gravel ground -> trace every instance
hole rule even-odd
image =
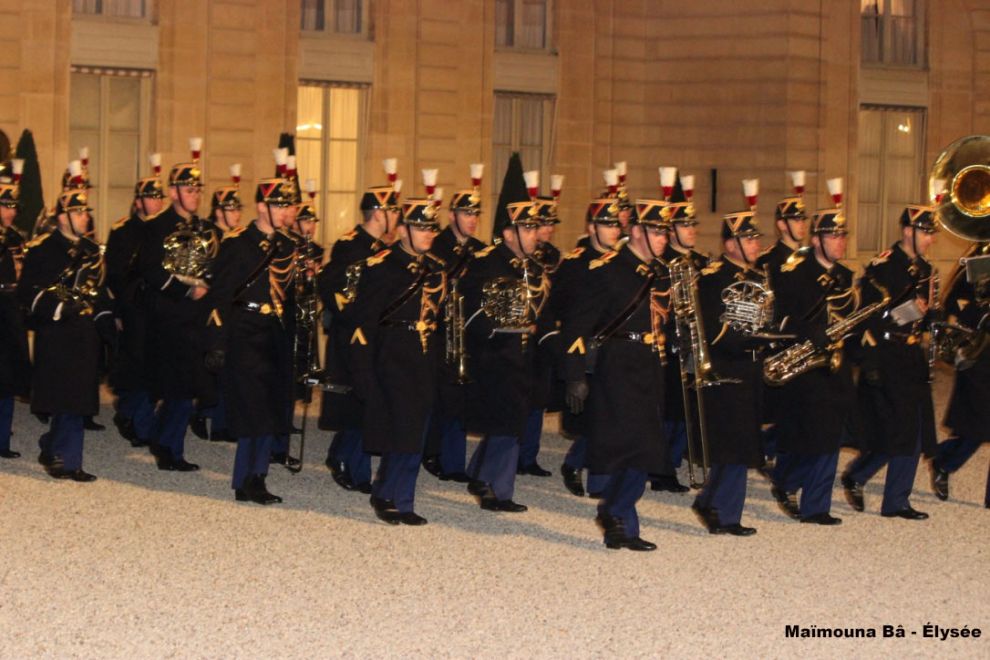
[[[982,506],[990,447],[986,445],[952,480],[952,500],[939,503],[931,493],[927,465],[919,470],[913,505],[933,515],[926,523],[883,519],[878,516],[882,479],[867,486],[867,513],[853,513],[837,487],[833,511],[845,524],[830,529],[786,520],[773,503],[766,480],[751,472],[744,522],[760,529],[754,538],[708,536],[689,509],[691,496],[647,493],[640,507],[644,537],[661,546],[654,554],[605,550],[594,526],[594,501],[568,495],[557,473],[567,445],[549,419],[540,461],[555,472],[554,478],[519,477],[516,499],[531,508],[526,514],[483,513],[463,488],[421,473],[417,510],[431,521],[423,528],[385,526],[374,518],[365,496],[340,491],[321,463],[330,437],[312,433],[304,472],[294,476],[275,466],[268,483],[287,503],[267,508],[234,502],[228,483],[234,445],[188,439],[186,456],[204,467],[198,474],[157,472],[148,453],[133,449],[112,430],[87,434],[85,468],[101,477],[93,484],[53,481],[34,461],[41,425],[18,404],[13,446],[26,455],[0,466],[0,657],[571,657],[833,657],[837,655],[917,657],[990,657],[989,511]],[[823,628],[876,628],[877,639],[795,639],[784,636],[787,624]],[[982,629],[982,638],[940,640],[922,637],[925,624]],[[904,626],[906,638],[883,639],[882,625]],[[946,374],[941,374],[938,400],[945,401]],[[109,424],[111,411],[105,406],[100,420]]]

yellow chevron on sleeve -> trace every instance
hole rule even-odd
[[[866,330],[863,335],[861,343],[864,346],[876,347],[877,343],[875,339],[869,330]]]
[[[222,321],[217,309],[215,307],[211,312],[208,321],[208,325],[211,324],[217,327],[222,327]]]
[[[357,327],[353,333],[350,341],[350,345],[357,343],[363,346],[367,346],[367,341],[360,327]]]
[[[572,354],[576,353],[582,355],[586,355],[586,350],[585,345],[583,341],[583,337],[578,337],[567,350],[567,354]]]
[[[334,294],[334,298],[338,308],[338,310],[343,310],[348,303],[349,302],[346,296],[338,292]]]

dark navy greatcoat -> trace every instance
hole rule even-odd
[[[369,234],[361,225],[337,239],[332,248],[329,261],[323,267],[317,277],[317,289],[325,311],[330,318],[327,330],[326,348],[324,357],[326,377],[333,384],[346,388],[354,385],[349,362],[349,348],[354,328],[339,314],[348,303],[345,293],[348,267],[364,260],[380,251],[384,244]],[[364,412],[363,403],[355,392],[324,391],[322,396],[319,423],[320,428],[326,430],[360,429],[363,423]]]
[[[205,328],[210,309],[204,298],[197,301],[189,297],[190,287],[163,268],[164,241],[174,232],[180,229],[194,229],[202,233],[209,242],[211,256],[215,256],[222,234],[213,224],[196,217],[184,219],[171,206],[144,224],[145,234],[139,254],[138,265],[145,287],[144,299],[147,311],[148,329],[145,346],[146,364],[153,398],[174,399],[191,399],[212,393],[213,380],[205,370],[203,359],[206,347]]]
[[[609,474],[621,469],[633,469],[651,473],[661,472],[665,465],[667,448],[663,430],[664,370],[661,363],[666,339],[662,329],[669,316],[670,296],[668,272],[659,262],[646,263],[627,245],[590,261],[583,282],[587,290],[571,297],[573,307],[563,326],[561,343],[566,346],[565,359],[567,381],[583,378],[587,363],[588,337],[600,336],[614,321],[629,316],[607,337],[603,337],[595,358],[588,402],[588,467],[592,472]],[[630,340],[622,336],[634,332],[648,340]],[[627,311],[632,303],[634,307],[631,314]]]
[[[18,276],[18,263],[23,257],[24,238],[15,227],[0,229],[0,399],[16,395],[26,397],[30,389],[31,372],[26,329],[24,324],[23,313],[16,297],[16,291]]]
[[[19,302],[29,311],[28,320],[35,333],[31,408],[34,413],[53,414],[96,415],[99,410],[99,385],[102,342],[98,324],[106,337],[112,332],[113,324],[109,300],[104,283],[105,277],[103,259],[98,245],[86,238],[74,242],[57,230],[29,242],[17,294]],[[89,289],[95,293],[89,308],[59,297],[54,287],[58,282],[70,288]]]
[[[429,254],[416,257],[397,244],[366,260],[354,300],[340,314],[353,329],[350,360],[356,388],[365,405],[363,449],[371,453],[399,452],[416,453],[422,450],[426,428],[436,395],[438,371],[443,349],[443,337],[438,331],[438,318],[447,287],[443,262]]]
[[[780,430],[778,448],[784,452],[803,454],[824,454],[838,451],[844,431],[854,432],[856,397],[850,361],[846,358],[844,349],[838,349],[842,360],[834,373],[829,366],[817,368],[795,378],[779,389],[778,400],[777,423]],[[797,342],[810,340],[822,348],[827,327],[850,314],[856,306],[858,296],[854,288],[853,272],[841,264],[835,264],[827,271],[811,252],[790,260],[780,268],[774,280],[775,301],[777,316],[783,319],[783,332],[797,335]]]
[[[921,452],[927,456],[933,453],[936,443],[933,405],[926,352],[921,342],[924,320],[898,327],[891,316],[877,315],[865,323],[861,343],[861,366],[858,392],[863,434],[861,440],[863,448],[896,456],[913,455],[920,434]],[[882,294],[871,282],[877,283],[888,291],[891,299],[890,308],[919,296],[928,298],[932,265],[923,258],[913,260],[896,243],[892,249],[878,255],[867,266],[861,287],[863,303],[867,304],[882,298]]]
[[[469,431],[489,435],[521,437],[529,414],[539,407],[536,365],[536,340],[545,333],[548,314],[543,314],[551,284],[539,264],[531,259],[519,260],[503,242],[477,253],[461,282],[461,291],[465,297],[466,341],[469,357],[469,372],[474,382],[469,386],[467,425]],[[496,332],[498,325],[482,308],[482,292],[485,284],[499,278],[522,281],[524,264],[528,271],[531,296],[530,318],[536,326],[536,334]]]
[[[713,261],[702,271],[698,284],[698,297],[713,370],[719,377],[740,381],[702,388],[710,459],[711,464],[759,466],[763,461],[760,430],[762,413],[762,359],[758,356],[759,343],[719,320],[725,310],[721,292],[730,285],[743,280],[766,283],[762,273],[750,268],[744,268],[723,256]],[[700,458],[702,453],[696,450],[695,455]]]
[[[288,433],[290,429],[287,412],[293,392],[286,385],[291,375],[291,359],[284,320],[286,288],[291,282],[295,244],[280,231],[267,236],[253,222],[245,227],[230,231],[225,236],[214,264],[211,290],[207,299],[211,307],[209,327],[215,338],[214,345],[225,353],[220,379],[229,430],[235,438],[258,437]],[[262,311],[246,308],[245,304],[262,307]]]

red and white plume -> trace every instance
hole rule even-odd
[[[24,159],[15,158],[11,160],[13,178],[13,183],[18,184],[23,176]]]
[[[550,183],[551,195],[555,200],[559,200],[565,178],[565,175],[556,174],[552,174],[550,178]]]
[[[624,186],[626,181],[627,175],[627,161],[620,161],[615,163],[614,167],[617,173],[618,177],[618,186]]]
[[[287,168],[287,164],[289,155],[287,148],[277,148],[273,150],[273,154],[276,165],[276,170],[279,177],[285,176]]]
[[[614,195],[617,191],[618,187],[618,172],[614,169],[603,170],[603,177],[609,193],[610,195]]]
[[[691,201],[693,197],[695,186],[695,175],[681,175],[680,180],[682,190],[687,201]]]
[[[826,182],[829,193],[836,207],[841,207],[843,199],[843,179],[841,177],[829,179]]]
[[[385,158],[382,162],[389,183],[394,183],[397,179],[397,158]]]
[[[153,175],[157,177],[161,175],[161,162],[162,158],[160,153],[156,152],[149,155],[149,162],[152,168]]]
[[[671,198],[676,182],[677,167],[659,167],[658,169],[663,199],[668,200]]]
[[[80,148],[79,153],[79,159],[83,168],[84,169],[88,169],[89,161],[89,148],[85,146]]]
[[[235,186],[240,184],[241,178],[241,163],[235,163],[230,166],[229,172],[232,180]]]
[[[934,179],[932,183],[932,192],[934,204],[940,204],[947,190],[947,180],[943,178]]]
[[[539,185],[540,173],[536,170],[531,170],[523,173],[523,175],[527,191],[531,199],[535,199],[539,192]]]
[[[395,179],[391,181],[393,192],[395,193],[397,200],[400,196],[403,185],[403,181],[400,179]]]
[[[198,163],[202,153],[203,137],[191,137],[189,140],[189,146],[193,161]]]
[[[83,180],[83,168],[81,160],[71,160],[68,166],[68,168],[70,175],[70,179],[73,184],[81,184]]]
[[[296,167],[296,156],[292,155],[288,155],[286,162],[286,172],[287,176],[291,178],[295,176],[297,172]]]
[[[759,179],[744,179],[742,182],[743,188],[743,192],[745,199],[751,210],[755,209],[757,204],[759,189]]]
[[[798,195],[802,195],[805,191],[806,172],[804,170],[790,171],[789,174],[794,192]]]
[[[315,200],[316,194],[316,179],[310,178],[305,180],[305,189],[309,198],[311,202]]]
[[[432,198],[435,191],[438,174],[438,169],[421,169],[422,177],[425,189],[428,197]]]
[[[444,191],[442,187],[436,187],[432,199],[433,205],[438,208],[442,203],[443,199]]]
[[[473,187],[477,188],[481,186],[484,168],[484,164],[480,163],[474,163],[469,165],[470,171],[470,176]]]

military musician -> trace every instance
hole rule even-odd
[[[30,365],[26,330],[22,311],[16,297],[17,288],[24,256],[24,237],[14,225],[19,207],[19,182],[24,162],[16,159],[11,165],[9,175],[6,170],[0,169],[0,224],[0,458],[10,459],[19,457],[20,453],[11,449],[10,444],[12,429],[15,397],[27,397],[30,390]]]

